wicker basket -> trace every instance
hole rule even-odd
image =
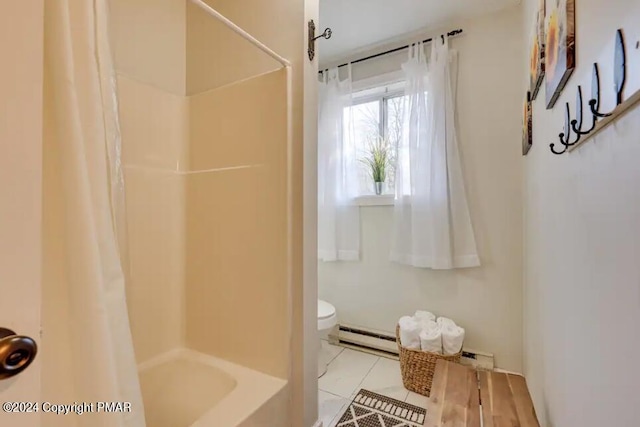
[[[429,396],[437,361],[441,359],[452,362],[459,363],[463,351],[454,355],[444,355],[418,350],[409,349],[402,346],[400,342],[399,325],[396,328],[396,339],[399,352],[400,365],[403,383],[406,389],[425,396]]]

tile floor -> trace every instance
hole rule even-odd
[[[422,407],[426,406],[427,398],[407,390],[402,385],[399,363],[398,361],[376,356],[346,348],[332,345],[326,341],[322,341],[322,345],[331,353],[331,360],[326,374],[319,379],[319,414],[324,427],[334,427],[348,404],[350,403],[356,393],[362,388]]]

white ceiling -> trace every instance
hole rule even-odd
[[[325,27],[332,27],[333,35],[330,40],[320,40],[318,49],[321,62],[329,62],[364,48],[419,31],[437,27],[451,21],[480,14],[494,12],[508,6],[518,4],[521,0],[320,0],[320,20],[318,32],[323,31]]]

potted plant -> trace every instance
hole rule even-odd
[[[361,161],[368,169],[368,171],[374,182],[375,195],[382,195],[384,185],[387,175],[387,170],[390,164],[390,158],[389,145],[386,139],[378,136],[375,140],[369,143],[367,154]]]

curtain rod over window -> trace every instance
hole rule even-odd
[[[396,48],[372,55],[352,61],[339,65],[338,68],[346,66],[350,64],[354,64],[362,62],[379,57],[407,49],[413,44],[409,44]],[[456,29],[458,30],[453,30],[447,33],[447,37],[453,37],[463,33],[463,29]],[[433,38],[429,38],[421,42],[425,43],[429,43],[433,41]],[[444,38],[444,34],[440,37]],[[320,70],[319,73],[323,73]]]

